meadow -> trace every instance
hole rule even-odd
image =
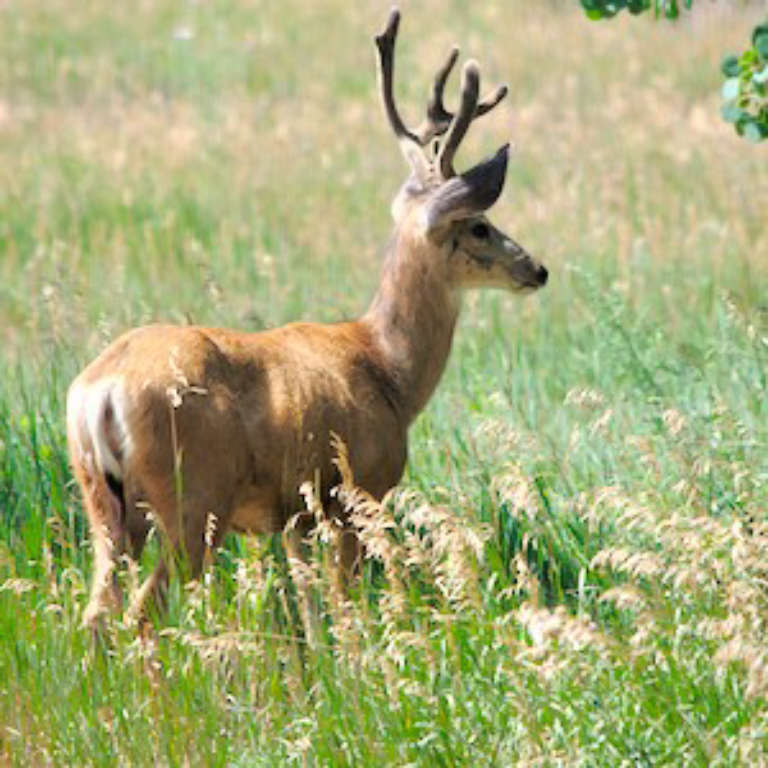
[[[334,589],[321,525],[306,577],[324,622],[318,647],[308,648],[280,538],[230,539],[201,582],[173,588],[168,615],[147,643],[117,618],[100,650],[80,627],[91,569],[89,541],[63,438],[67,383],[110,339],[131,326],[157,320],[259,329],[298,319],[334,321],[355,316],[366,308],[390,231],[389,204],[407,171],[379,107],[372,37],[385,23],[388,4],[249,0],[139,1],[5,0],[0,7],[0,765],[378,766],[389,765],[766,765],[768,755],[768,145],[747,145],[719,118],[720,57],[741,49],[767,4],[701,3],[674,25],[625,15],[610,22],[589,23],[575,2],[403,2],[397,92],[409,120],[417,120],[433,71],[454,41],[481,63],[485,84],[510,83],[508,100],[473,128],[457,162],[462,168],[511,138],[515,147],[504,195],[490,217],[548,266],[546,289],[525,299],[494,292],[467,294],[449,367],[433,400],[411,429],[409,466],[400,486],[381,507],[364,502],[348,477],[344,488],[370,552],[359,583],[346,598]],[[129,591],[157,554],[154,546],[124,575]]]

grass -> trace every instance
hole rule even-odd
[[[505,195],[492,217],[545,262],[552,276],[544,292],[523,301],[493,293],[468,295],[451,362],[434,400],[412,428],[409,466],[400,490],[381,508],[369,508],[348,488],[373,556],[347,604],[334,591],[319,539],[309,576],[324,621],[318,649],[305,646],[290,574],[277,541],[231,539],[202,583],[177,588],[154,643],[140,643],[131,627],[113,623],[108,650],[94,652],[79,625],[90,572],[89,540],[64,451],[63,396],[73,375],[122,329],[155,319],[257,328],[302,318],[335,321],[363,310],[388,232],[388,205],[405,171],[378,107],[370,35],[383,24],[386,10],[329,3],[142,2],[130,7],[33,1],[0,5],[0,576],[0,761],[14,765],[559,765],[756,765],[768,762],[766,633],[768,538],[768,240],[764,218],[768,179],[763,147],[746,146],[718,119],[717,65],[723,52],[739,49],[759,11],[722,4],[700,8],[675,27],[627,18],[590,25],[571,4],[485,3],[470,10],[429,1],[404,11],[397,92],[410,105],[419,104],[434,67],[452,41],[480,59],[487,83],[510,82],[510,102],[473,129],[464,163],[512,137],[517,147]]]

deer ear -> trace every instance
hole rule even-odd
[[[500,195],[505,181],[508,159],[509,145],[505,144],[494,156],[480,163],[461,175],[452,177],[437,188],[426,201],[423,214],[426,232],[432,231],[443,225],[484,212],[496,202]]]

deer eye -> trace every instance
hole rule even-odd
[[[470,228],[470,232],[473,237],[484,240],[490,238],[490,230],[486,223],[481,222],[477,222]]]

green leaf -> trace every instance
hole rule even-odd
[[[598,9],[592,9],[590,10],[586,10],[586,15],[588,19],[595,20],[599,20],[603,18],[603,12]]]
[[[740,73],[740,68],[738,56],[730,54],[723,57],[721,64],[721,72],[727,77],[737,77]]]
[[[726,104],[721,109],[722,118],[727,122],[732,123],[737,123],[745,114],[744,110],[734,104]]]
[[[762,23],[755,27],[752,34],[752,41],[753,45],[756,49],[760,50],[759,41],[763,36],[768,35],[768,23]]]
[[[740,82],[738,77],[729,77],[723,84],[721,92],[723,101],[730,102],[738,98],[740,89]]]
[[[753,43],[755,48],[762,59],[768,61],[768,25],[762,25],[756,29],[753,35]]]
[[[754,143],[762,141],[766,134],[760,124],[753,120],[744,125],[743,135],[748,140]]]
[[[768,63],[761,71],[753,73],[752,78],[753,82],[759,84],[763,84],[768,83]]]
[[[666,4],[665,11],[666,18],[671,19],[675,19],[679,17],[679,12],[676,0],[667,0]]]
[[[753,48],[749,48],[742,53],[739,59],[740,66],[743,68],[748,68],[759,61],[759,57],[756,50]]]

